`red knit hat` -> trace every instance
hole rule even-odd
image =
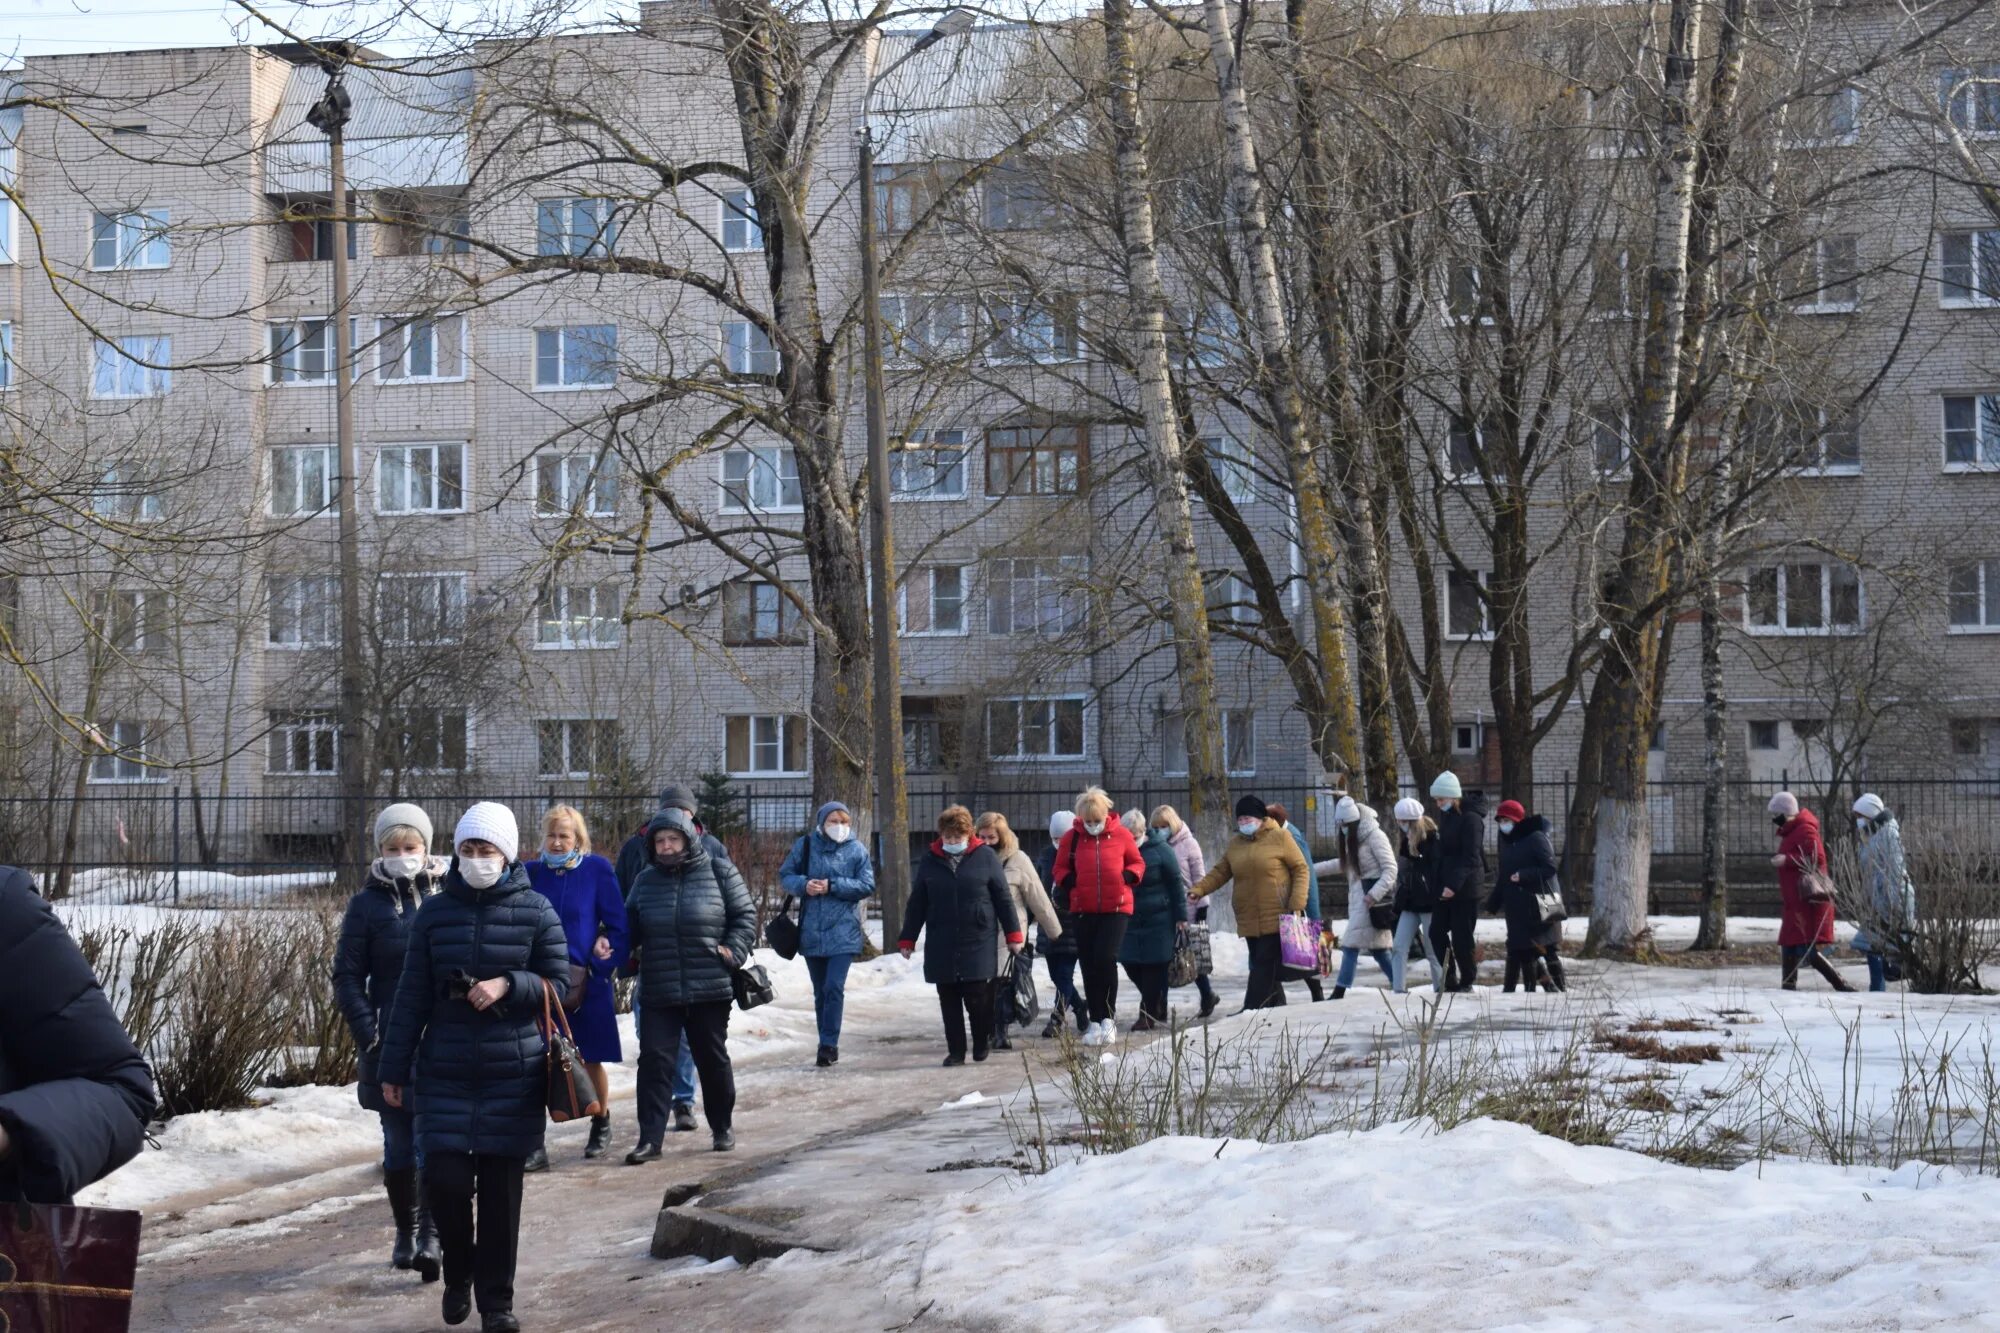
[[[1526,812],[1523,806],[1516,800],[1509,799],[1501,802],[1495,813],[1496,820],[1504,820],[1518,823],[1525,818]]]

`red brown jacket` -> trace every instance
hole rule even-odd
[[[1054,868],[1055,883],[1067,892],[1070,912],[1131,915],[1134,906],[1133,889],[1144,875],[1144,862],[1133,836],[1115,817],[1107,817],[1103,834],[1090,835],[1080,820],[1060,842]]]

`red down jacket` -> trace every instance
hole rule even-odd
[[[1115,817],[1107,818],[1103,834],[1090,835],[1080,820],[1060,842],[1054,868],[1056,885],[1068,892],[1068,910],[1077,913],[1132,913],[1134,905],[1133,888],[1143,876],[1145,865],[1133,836]]]
[[[1825,872],[1827,863],[1819,821],[1810,810],[1803,810],[1782,831],[1778,851],[1787,862],[1777,870],[1783,910],[1779,942],[1781,946],[1828,945],[1834,943],[1835,905],[1831,902],[1815,903],[1807,900],[1801,882],[1803,869],[1810,868]]]

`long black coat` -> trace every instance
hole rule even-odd
[[[418,1145],[426,1150],[524,1157],[541,1144],[546,1122],[545,1042],[538,1024],[543,1010],[543,979],[553,983],[556,1003],[568,992],[568,946],[556,910],[531,887],[525,869],[516,862],[489,890],[474,890],[460,878],[455,859],[440,892],[421,904],[412,923],[402,971],[379,1054],[379,1079],[405,1088],[405,1106],[415,1106]],[[502,1001],[481,1012],[450,989],[450,978],[460,971],[479,981],[505,976],[510,985]]]
[[[1516,825],[1512,832],[1500,834],[1498,864],[1495,884],[1487,904],[1488,910],[1503,912],[1507,922],[1509,952],[1555,947],[1560,942],[1561,922],[1543,923],[1534,895],[1557,881],[1558,867],[1546,817],[1534,814]],[[1520,883],[1511,879],[1518,872]]]
[[[438,881],[425,871],[412,880],[391,881],[372,874],[364,888],[351,898],[342,921],[333,968],[334,994],[359,1049],[357,1096],[362,1107],[379,1112],[389,1108],[380,1091],[379,1044],[385,1020],[401,976],[410,928],[422,899],[436,891]]]
[[[1182,877],[1179,856],[1171,846],[1147,838],[1140,846],[1145,869],[1141,879],[1133,888],[1133,909],[1119,954],[1119,962],[1137,965],[1168,963],[1172,958],[1178,926],[1188,921],[1187,885]]]
[[[1487,881],[1484,816],[1485,804],[1483,796],[1477,792],[1466,795],[1454,809],[1440,812],[1437,837],[1440,844],[1439,890],[1452,889],[1459,901],[1468,897],[1477,900],[1483,892]]]
[[[691,849],[680,866],[670,871],[652,862],[637,877],[627,904],[628,928],[646,1006],[678,1006],[732,1000],[731,966],[718,954],[718,946],[728,946],[738,966],[748,961],[755,942],[755,909],[740,872],[731,862],[712,858],[684,812],[669,809],[656,815],[648,833],[672,827],[689,839]]]
[[[75,1193],[136,1156],[157,1101],[150,1070],[121,1025],[80,950],[22,870],[0,866],[0,1128],[4,1128],[12,1148],[0,1165],[0,1202],[67,1203]]]
[[[901,944],[914,946],[920,933],[928,929],[924,966],[925,980],[934,984],[990,980],[996,976],[1000,933],[1015,943],[1024,938],[1000,860],[990,845],[976,844],[954,863],[935,840],[913,867],[912,889],[899,937]]]
[[[1045,959],[1077,959],[1080,954],[1075,932],[1075,914],[1069,910],[1069,894],[1055,885],[1053,875],[1058,846],[1053,841],[1036,854],[1034,861],[1037,874],[1048,890],[1062,930],[1062,935],[1052,938],[1037,930],[1037,951]]]
[[[1399,867],[1393,901],[1399,911],[1425,913],[1434,911],[1438,907],[1442,858],[1442,839],[1434,830],[1416,852],[1412,852],[1408,835],[1401,835],[1399,839]]]

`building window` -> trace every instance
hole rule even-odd
[[[464,510],[464,445],[456,443],[383,446],[377,459],[377,513],[385,515],[452,513]]]
[[[382,738],[390,753],[384,757],[383,767],[409,772],[463,772],[467,766],[469,728],[466,712],[461,709],[419,708],[400,712],[391,718]]]
[[[780,364],[778,353],[764,328],[749,321],[734,321],[721,324],[724,363],[732,374],[770,376],[778,373]]]
[[[589,388],[610,386],[616,383],[618,360],[617,326],[613,325],[581,325],[536,329],[535,387],[539,390]]]
[[[383,383],[412,383],[462,380],[465,376],[465,316],[456,314],[430,316],[388,317],[377,320],[378,376]]]
[[[166,515],[166,497],[164,489],[156,477],[131,464],[119,464],[104,473],[92,495],[92,510],[97,517],[115,522],[148,523],[162,521]]]
[[[722,456],[722,509],[726,512],[792,512],[802,509],[802,495],[795,452],[789,446],[755,446],[726,449]]]
[[[320,195],[277,199],[278,220],[281,228],[279,262],[326,262],[332,260],[338,223],[333,215],[336,211],[331,196]],[[344,226],[348,259],[357,257],[358,225],[350,220]]]
[[[1040,298],[1024,295],[988,300],[986,307],[993,336],[986,351],[989,360],[1004,363],[1054,363],[1080,360],[1082,344],[1078,305],[1072,297]]]
[[[726,767],[732,777],[775,777],[804,776],[807,771],[807,731],[805,719],[795,715],[774,714],[770,715],[730,715],[726,717]]]
[[[102,642],[114,651],[124,654],[156,651],[166,646],[168,595],[158,589],[96,589],[90,596],[91,622]]]
[[[15,207],[9,190],[15,185],[16,150],[12,138],[5,134],[0,134],[0,265],[14,264]]]
[[[1857,630],[1863,622],[1862,590],[1858,571],[1850,565],[1835,563],[1804,563],[1760,567],[1750,570],[1746,590],[1747,612],[1746,622],[1752,634],[1825,634]]]
[[[2000,230],[1983,230],[1940,234],[1940,305],[1948,307],[1982,307],[2000,304]]]
[[[537,621],[537,646],[542,648],[571,649],[615,648],[620,645],[622,630],[622,590],[617,583],[606,582],[592,585],[555,585],[546,589],[540,600]]]
[[[1066,426],[995,428],[986,433],[985,494],[990,497],[1029,495],[1077,495],[1087,460],[1086,427]]]
[[[538,255],[589,258],[607,257],[615,251],[619,230],[616,207],[611,199],[567,197],[536,201],[536,247]]]
[[[384,645],[401,646],[452,644],[463,640],[466,614],[468,575],[456,573],[384,573],[377,578],[376,618]]]
[[[88,781],[92,783],[126,783],[164,781],[166,776],[155,769],[150,748],[154,731],[141,722],[130,720],[112,720],[95,724],[91,729],[98,751],[90,760]]]
[[[1492,635],[1491,611],[1487,591],[1490,586],[1490,574],[1485,572],[1473,573],[1453,568],[1446,574],[1447,632],[1449,638],[1468,641],[1490,639]]]
[[[1229,364],[1242,348],[1241,327],[1235,309],[1225,301],[1211,301],[1204,304],[1189,333],[1188,354],[1190,362],[1205,368],[1216,368]]]
[[[1787,126],[1784,136],[1786,146],[1795,148],[1848,146],[1857,142],[1860,122],[1861,96],[1859,88],[1848,86],[1826,93],[1807,94],[1794,98],[1786,109]]]
[[[338,724],[332,714],[324,713],[274,712],[269,715],[270,729],[267,736],[267,773],[273,775],[320,776],[338,772]]]
[[[1984,753],[1984,735],[1986,728],[1986,720],[1978,718],[1958,717],[1949,719],[1949,729],[1951,749],[1954,755],[1965,758],[1978,758]]]
[[[1592,313],[1605,318],[1630,318],[1635,310],[1631,253],[1628,247],[1611,242],[1598,242],[1593,249],[1589,300]]]
[[[964,499],[966,494],[966,438],[963,430],[924,430],[909,432],[890,455],[890,486],[892,499],[910,501]]]
[[[1970,135],[1979,136],[2000,134],[2000,63],[1976,66],[1948,68],[1939,73],[1940,107],[1953,127]]]
[[[11,389],[14,383],[13,370],[12,322],[0,321],[0,393]]]
[[[1859,308],[1859,278],[1858,237],[1851,234],[1815,236],[1800,256],[1800,300],[1794,309],[1801,314],[1849,313]]]
[[[1006,698],[989,700],[986,707],[988,754],[994,760],[1065,760],[1085,758],[1085,699],[1082,695],[1050,698]]]
[[[1589,156],[1598,158],[1643,156],[1646,151],[1645,131],[1639,120],[1634,98],[1629,90],[1621,87],[1602,92],[1591,90],[1586,93],[1586,112],[1589,129]]]
[[[275,648],[301,649],[334,647],[339,643],[340,585],[337,577],[325,575],[274,575],[269,580],[267,644]]]
[[[542,516],[566,516],[574,512],[593,517],[613,516],[617,505],[617,461],[608,454],[573,453],[540,455],[536,461],[536,512]]]
[[[330,321],[321,317],[267,325],[267,382],[273,385],[306,384],[329,384],[334,381],[336,366],[335,331]]]
[[[1256,768],[1254,711],[1246,709],[1226,709],[1221,711],[1224,757],[1229,776],[1254,776]],[[1179,776],[1189,774],[1191,745],[1188,730],[1192,720],[1180,713],[1170,713],[1161,720],[1161,743],[1163,770],[1168,775]]]
[[[1253,456],[1247,443],[1230,435],[1200,436],[1196,442],[1206,457],[1210,469],[1223,491],[1234,504],[1241,505],[1254,502],[1257,497],[1257,476]]]
[[[1630,413],[1621,405],[1600,403],[1590,408],[1588,418],[1594,462],[1599,473],[1606,476],[1617,476],[1627,472],[1630,464],[1632,438]]]
[[[877,215],[883,230],[890,235],[911,231],[939,200],[951,183],[949,175],[936,163],[877,165],[874,169]]]
[[[1951,566],[1948,572],[1948,621],[1952,632],[1965,633],[2000,630],[2000,558],[1990,558]]]
[[[1083,557],[1060,557],[1051,559],[997,559],[986,562],[986,596],[988,607],[988,632],[997,636],[1026,635],[1058,635],[1083,626],[1087,602],[1082,585],[1087,566]]]
[[[724,251],[733,253],[760,252],[764,249],[764,235],[758,217],[753,193],[747,186],[724,191],[720,197],[720,233]]]
[[[954,565],[932,565],[910,570],[900,591],[899,625],[904,636],[953,636],[968,632],[966,613],[966,567]]]
[[[967,346],[968,326],[965,301],[948,295],[905,293],[888,295],[882,298],[883,326],[886,340],[885,357],[900,365],[915,365],[931,360],[963,356]]]
[[[171,390],[171,337],[163,335],[120,336],[115,342],[100,340],[93,343],[92,397],[102,399],[122,399],[166,396]]]
[[[961,760],[963,700],[956,698],[906,697],[901,700],[906,769],[911,774],[938,774],[956,771]]]
[[[1233,573],[1211,573],[1203,575],[1204,595],[1207,612],[1211,622],[1235,624],[1252,624],[1260,621],[1261,615],[1254,590],[1248,581]]]
[[[1489,323],[1492,317],[1486,307],[1483,271],[1476,263],[1456,262],[1450,265],[1446,277],[1446,314],[1452,321],[1463,324],[1476,322]]]
[[[997,167],[988,173],[983,184],[984,215],[986,226],[996,230],[1042,229],[1054,225],[1060,217],[1058,198],[1041,169],[1018,165]]]
[[[377,194],[377,211],[389,219],[378,231],[378,252],[386,256],[408,256],[464,254],[471,253],[469,213],[463,197],[439,191],[412,191],[395,193],[383,192]]]
[[[2000,394],[1946,396],[1943,400],[1944,470],[1949,471],[1985,470],[2000,467]]]
[[[1448,422],[1446,447],[1443,462],[1447,479],[1456,482],[1477,482],[1482,476],[1483,460],[1489,448],[1502,437],[1498,422],[1476,420],[1454,413]]]
[[[619,766],[622,746],[620,724],[614,719],[540,719],[536,723],[539,777],[585,779],[614,772]]]
[[[1485,724],[1476,722],[1454,722],[1452,730],[1452,754],[1459,756],[1478,756],[1484,754],[1485,742]]]
[[[320,445],[275,446],[270,449],[270,482],[269,513],[275,517],[301,517],[323,512],[333,505],[337,471],[333,447]]]
[[[1775,752],[1780,748],[1780,723],[1775,720],[1752,720],[1747,723],[1747,748],[1752,751]]]
[[[1819,474],[1854,474],[1861,470],[1860,430],[1857,414],[1800,403],[1753,405],[1746,427],[1753,451],[1766,466]]]
[[[723,592],[723,643],[732,646],[795,646],[805,642],[801,616],[797,606],[780,586],[766,581],[738,580],[725,585]]]
[[[100,271],[113,270],[163,269],[170,265],[168,211],[160,207],[113,214],[96,212],[92,214],[91,269]]]

